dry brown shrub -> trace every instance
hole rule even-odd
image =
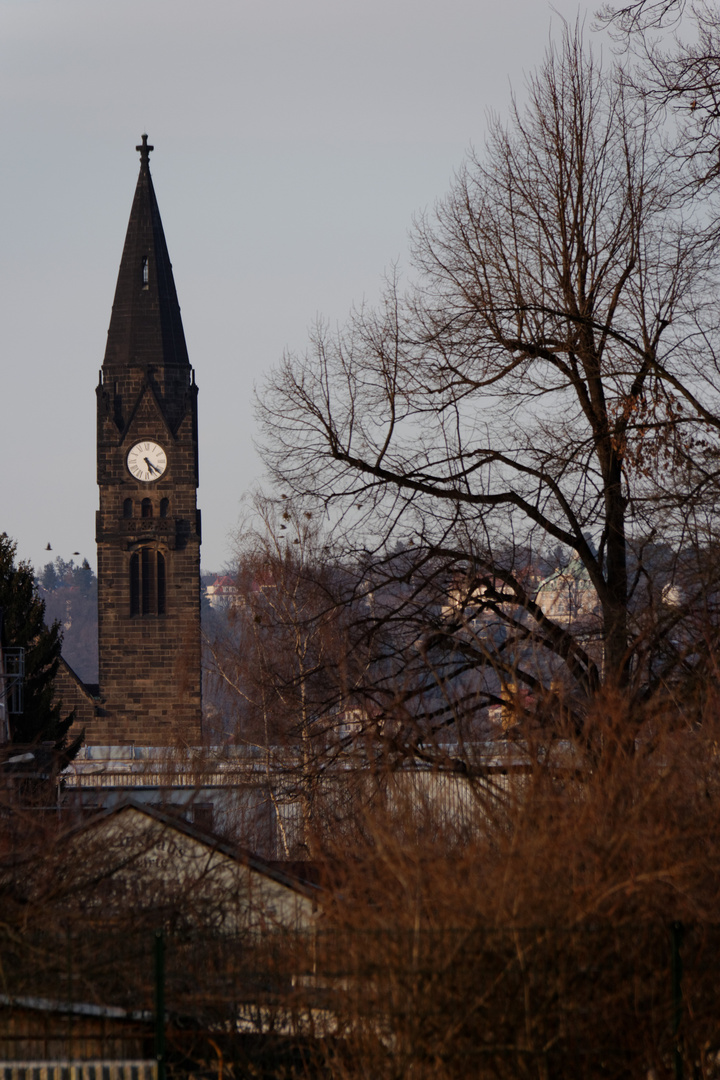
[[[524,747],[525,758],[507,773],[468,776],[462,815],[447,814],[438,793],[451,781],[436,777],[432,798],[418,798],[416,790],[403,796],[389,778],[386,798],[364,808],[352,850],[327,847],[328,883],[335,901],[327,906],[317,950],[317,971],[337,1017],[339,1038],[332,1041],[325,1063],[334,1077],[634,1077],[677,1075],[684,1061],[687,1075],[714,1076],[720,1041],[719,997],[712,968],[720,940],[717,911],[720,876],[720,796],[719,715],[717,701],[705,705],[702,722],[688,722],[656,708],[629,717],[621,697],[608,694],[594,707],[581,736],[551,737],[517,728],[515,745]]]

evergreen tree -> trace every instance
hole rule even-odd
[[[3,611],[3,646],[25,648],[25,673],[22,714],[11,718],[11,742],[24,744],[52,741],[58,750],[66,750],[67,734],[74,717],[73,712],[62,718],[62,703],[54,699],[54,683],[61,657],[62,635],[59,622],[55,621],[49,628],[45,624],[45,603],[38,597],[33,569],[27,561],[15,562],[16,544],[4,532],[0,536],[0,607]]]
[[[88,597],[96,584],[96,579],[94,574],[87,559],[83,559],[82,565],[74,569],[73,582],[80,591],[81,596]]]
[[[52,561],[47,563],[44,567],[40,578],[40,582],[43,588],[48,591],[52,591],[57,588],[60,583],[54,563]]]

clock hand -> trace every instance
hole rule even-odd
[[[152,464],[148,458],[149,457],[145,457],[144,459],[148,467],[149,471],[154,471],[159,473],[159,470]]]

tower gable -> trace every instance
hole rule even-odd
[[[174,443],[176,439],[176,433],[170,425],[160,402],[152,387],[148,381],[144,381],[133,406],[124,429],[121,433],[121,443],[125,444],[129,441],[141,437],[159,436],[162,431],[168,440]],[[182,422],[181,416],[178,423]]]

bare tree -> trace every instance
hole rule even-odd
[[[320,327],[305,358],[288,356],[261,399],[267,459],[281,488],[323,502],[363,571],[369,633],[395,625],[395,662],[374,668],[370,691],[384,685],[388,702],[422,732],[417,748],[446,728],[475,723],[483,705],[529,710],[542,721],[567,713],[580,726],[587,704],[606,685],[642,697],[672,688],[675,679],[709,663],[717,624],[712,587],[703,581],[703,637],[689,623],[699,561],[707,573],[714,540],[719,411],[715,289],[717,265],[711,236],[684,208],[681,180],[659,142],[652,113],[613,68],[604,72],[583,48],[579,33],[568,30],[529,82],[527,105],[515,104],[509,124],[493,121],[484,154],[470,156],[446,199],[417,223],[414,235],[415,284],[404,295],[392,280],[379,310],[360,309],[336,335]],[[595,599],[579,617],[546,604],[547,570],[573,561]],[[404,683],[412,666],[425,673]]]
[[[639,0],[626,6],[604,5],[598,16],[599,24],[608,27],[617,43],[640,62],[627,72],[638,93],[642,95],[650,109],[656,109],[659,125],[671,118],[667,140],[668,152],[683,164],[685,190],[690,198],[701,194],[705,212],[709,211],[708,196],[715,195],[720,173],[720,14],[716,3],[698,0],[689,6],[682,0]]]
[[[686,7],[686,0],[632,0],[631,3],[619,5],[609,3],[603,4],[598,13],[598,17],[601,22],[616,27],[619,31],[624,33],[666,28],[677,24],[684,14]]]
[[[359,633],[351,634],[352,612],[337,601],[346,591],[347,569],[336,562],[313,510],[290,500],[256,496],[245,527],[237,537],[237,592],[227,618],[226,630],[210,641],[210,679],[224,694],[224,710],[234,718],[233,740],[252,748],[264,765],[269,796],[274,802],[286,855],[295,850],[293,838],[284,834],[280,803],[295,802],[301,813],[299,836],[307,845],[319,829],[318,813],[324,777],[344,750],[343,730],[354,721],[358,704],[354,692],[367,659]]]

